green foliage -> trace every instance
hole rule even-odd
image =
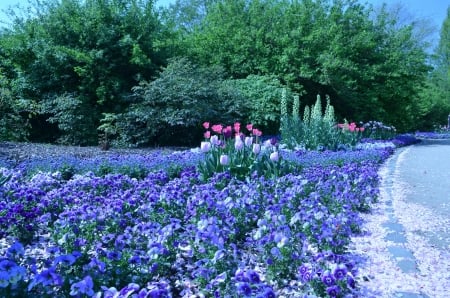
[[[30,2],[31,9],[12,16],[12,25],[0,32],[0,78],[2,84],[0,110],[5,116],[0,119],[0,138],[13,140],[52,141],[57,138],[61,143],[96,144],[98,132],[108,135],[107,129],[115,132],[111,136],[114,145],[196,144],[199,133],[197,129],[202,120],[227,123],[239,120],[255,123],[269,133],[275,133],[280,124],[280,103],[282,90],[286,88],[286,98],[290,107],[292,95],[302,95],[302,105],[314,106],[316,94],[331,94],[338,118],[356,122],[373,119],[395,124],[400,131],[433,126],[443,121],[450,111],[448,61],[448,17],[442,28],[441,41],[434,59],[435,69],[430,75],[425,44],[417,33],[419,23],[400,22],[396,14],[385,6],[377,11],[354,0],[302,0],[296,1],[270,0],[180,0],[166,9],[155,11],[153,0],[86,0],[44,0]],[[303,116],[308,122],[316,111],[305,109]],[[293,126],[301,126],[301,119],[293,119]],[[164,67],[163,73],[158,78],[158,72]],[[178,61],[173,57],[188,57]],[[318,145],[324,141],[310,141]],[[105,115],[115,115],[108,120]]]
[[[418,125],[421,129],[430,130],[434,129],[434,127],[446,124],[448,115],[450,115],[450,101],[449,97],[450,91],[450,7],[447,11],[447,16],[442,26],[439,44],[433,57],[433,61],[435,66],[428,79],[427,82],[420,95],[421,99],[419,106],[421,110],[421,116],[418,120]]]
[[[47,118],[48,122],[56,124],[62,133],[58,140],[59,143],[66,144],[86,145],[94,143],[97,141],[96,119],[98,119],[95,109],[90,105],[88,100],[74,94],[65,94],[45,101],[42,106],[42,113],[52,115]]]
[[[400,129],[405,130],[414,124],[414,116],[418,111],[418,94],[428,70],[424,43],[416,38],[414,24],[400,24],[392,13],[385,8],[376,13],[370,8],[351,0],[331,1],[314,1],[310,0],[294,1],[269,1],[259,0],[245,1],[219,1],[209,5],[206,16],[197,19],[198,24],[192,27],[189,34],[184,33],[181,44],[186,50],[187,55],[202,64],[223,66],[235,79],[253,75],[273,75],[296,92],[306,91],[303,101],[306,105],[314,104],[314,94],[331,94],[336,102],[336,113],[339,117],[359,121],[367,119],[378,119],[387,123],[397,123]]]
[[[61,179],[65,181],[67,181],[71,179],[74,176],[75,172],[75,168],[72,166],[67,164],[63,164],[59,170],[59,171],[61,174]]]
[[[131,93],[131,88],[139,83],[139,79],[150,79],[164,60],[163,46],[154,44],[163,37],[158,19],[153,7],[153,1],[139,0],[134,1],[114,0],[99,1],[91,0],[86,1],[70,0],[65,1],[45,0],[34,3],[34,13],[26,18],[16,17],[12,27],[4,31],[0,39],[3,54],[14,67],[8,78],[17,96],[32,102],[40,114],[32,116],[49,120],[47,127],[56,124],[60,130],[59,141],[77,144],[95,144],[97,140],[97,126],[102,113],[120,112],[130,104],[125,100]],[[46,129],[44,121],[32,121],[34,125],[43,126],[39,129],[33,129],[34,134],[30,136],[31,140],[42,140],[39,132]]]
[[[280,97],[284,91],[285,92],[292,96],[292,91],[285,88],[278,79],[273,76],[268,76],[250,75],[244,79],[228,80],[224,83],[237,93],[241,97],[244,104],[241,108],[241,111],[245,112],[247,122],[249,122],[263,128],[268,134],[275,134],[279,126],[280,104]]]
[[[198,128],[203,119],[210,119],[221,122],[231,121],[242,117],[240,113],[240,102],[227,90],[222,87],[224,72],[218,67],[201,67],[193,64],[186,59],[173,59],[156,80],[149,82],[144,82],[133,88],[135,102],[130,106],[129,110],[118,119],[117,124],[122,139],[127,143],[138,145],[147,145],[152,143],[161,144],[176,144],[191,145],[198,141],[199,132]]]
[[[5,77],[3,76],[0,68],[0,137],[0,141],[10,140],[15,141],[23,141],[27,137],[28,119],[22,117],[20,113],[24,110],[24,106],[22,105],[20,101],[14,99],[10,89],[8,88]]]
[[[356,126],[354,122],[349,124],[346,120],[343,124],[337,124],[333,107],[330,103],[330,99],[328,97],[324,113],[322,113],[321,97],[318,95],[315,104],[310,107],[306,105],[302,119],[299,114],[300,101],[298,96],[295,96],[291,115],[287,114],[287,107],[283,108],[286,112],[281,118],[281,127],[280,127],[283,143],[292,148],[298,147],[309,150],[329,150],[348,149],[354,147],[361,139],[365,128]],[[281,101],[286,103],[286,100]]]
[[[321,150],[326,149],[335,150],[340,143],[339,136],[339,132],[336,128],[336,123],[333,106],[331,106],[329,97],[327,100],[326,108],[324,113],[322,113],[321,97],[318,94],[315,104],[310,107],[308,106],[305,107],[302,121],[297,113],[299,105],[299,98],[295,99],[293,107],[292,116],[282,116],[281,133],[283,142],[290,147],[301,147],[310,150]]]

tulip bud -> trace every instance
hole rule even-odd
[[[205,153],[209,151],[211,147],[211,143],[209,142],[201,142],[201,151]]]
[[[216,146],[220,144],[220,143],[219,139],[217,135],[213,135],[210,140],[212,145],[216,145]]]
[[[270,160],[274,162],[278,162],[279,158],[279,154],[278,151],[274,151],[276,152],[272,152],[270,155]]]
[[[229,164],[229,159],[228,155],[223,154],[220,156],[220,160],[219,160],[221,165],[225,165],[224,166]]]
[[[253,144],[252,152],[256,155],[260,153],[259,152],[261,151],[261,145],[259,144]]]
[[[237,150],[241,150],[243,148],[244,144],[239,136],[237,138],[236,136],[235,143],[235,149]]]
[[[247,147],[250,147],[252,145],[253,141],[253,137],[245,137],[245,138],[244,142]]]

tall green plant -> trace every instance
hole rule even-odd
[[[302,121],[298,112],[300,104],[299,98],[295,97],[292,110],[292,116],[285,115],[283,117],[281,129],[282,137],[283,142],[290,147],[299,147],[310,150],[320,150],[325,149],[336,150],[340,144],[339,133],[336,127],[336,121],[333,107],[330,103],[329,97],[327,97],[327,101],[324,112],[322,112],[322,105],[320,95],[318,95],[314,106],[305,106]]]

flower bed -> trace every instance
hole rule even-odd
[[[349,152],[282,152],[283,159],[295,165],[296,172],[274,179],[253,175],[243,180],[230,176],[229,172],[220,172],[203,182],[193,166],[203,155],[189,151],[173,154],[156,153],[147,155],[97,159],[76,159],[69,157],[44,161],[27,161],[12,169],[2,169],[2,177],[9,177],[0,188],[0,281],[0,296],[69,297],[127,297],[135,293],[142,297],[191,297],[195,295],[211,297],[298,297],[309,294],[321,297],[341,297],[354,292],[357,266],[346,250],[351,235],[357,233],[361,221],[360,212],[367,212],[378,195],[377,167],[392,151],[375,149]]]

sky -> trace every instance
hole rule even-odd
[[[432,25],[436,27],[435,37],[439,36],[439,31],[446,16],[447,9],[450,5],[450,0],[358,0],[362,3],[367,3],[372,4],[376,7],[381,5],[384,2],[391,5],[401,2],[410,15],[416,18],[422,18],[429,19]],[[0,23],[5,22],[7,19],[5,15],[2,11],[11,6],[20,5],[26,7],[28,0],[0,0]],[[176,1],[175,0],[157,0],[157,5],[167,5]]]

